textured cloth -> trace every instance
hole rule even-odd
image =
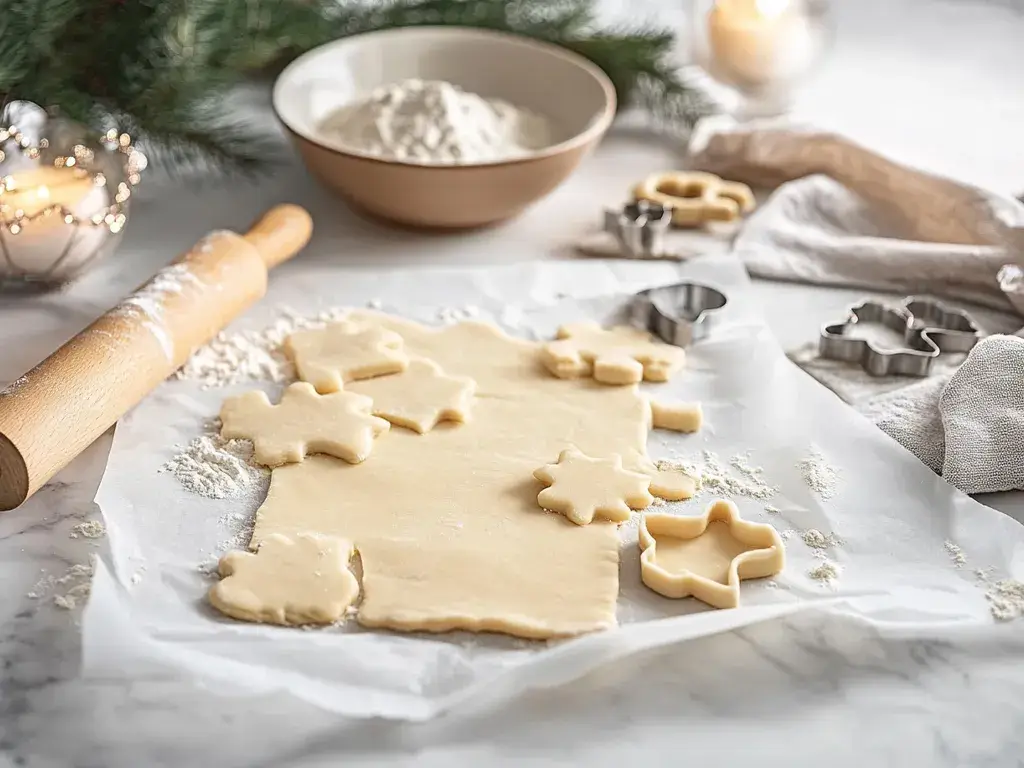
[[[898,165],[839,136],[791,126],[709,126],[697,134],[691,147],[692,166],[758,187],[779,186],[739,232],[733,247],[752,275],[766,278],[945,297],[1024,315],[1024,206],[1019,201]],[[954,374],[945,364],[937,365],[933,377],[906,385],[904,379],[879,383],[880,396],[856,404],[876,424],[950,482],[968,493],[1024,488],[1024,338],[995,335],[980,342]],[[865,391],[861,370],[815,359],[804,350],[790,354],[805,369],[840,393]]]

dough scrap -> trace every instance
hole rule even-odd
[[[358,393],[370,397],[373,402],[372,412],[395,425],[407,428],[421,434],[431,431],[440,421],[464,422],[468,420],[476,384],[470,378],[446,376],[436,364],[429,360],[410,360],[407,370],[397,374],[356,382],[348,386],[347,391]]]
[[[683,365],[686,355],[681,348],[654,341],[649,333],[624,325],[606,330],[593,321],[563,325],[558,331],[556,340],[544,345],[541,361],[554,376],[561,378],[576,378],[590,376],[601,383],[619,385],[637,383],[643,380],[659,382],[668,381]]]
[[[662,477],[645,453],[651,407],[635,386],[610,387],[588,380],[568,382],[552,376],[538,364],[541,343],[509,337],[493,325],[470,321],[434,329],[385,315],[357,312],[354,321],[399,333],[409,356],[434,361],[447,375],[468,377],[478,384],[471,421],[451,429],[442,424],[423,436],[397,428],[375,444],[372,460],[354,466],[320,455],[274,469],[268,496],[258,511],[250,548],[270,535],[312,531],[351,540],[361,555],[363,596],[357,611],[360,625],[406,631],[497,631],[525,638],[565,637],[614,627],[618,590],[620,541],[617,526],[601,519],[580,528],[561,515],[545,513],[537,507],[537,485],[531,476],[541,457],[556,457],[569,441],[588,456],[621,455],[623,468]],[[666,483],[675,491],[684,481],[693,492],[693,479],[676,472]]]
[[[309,453],[325,453],[352,463],[364,462],[372,450],[375,438],[389,429],[389,422],[370,414],[372,402],[369,398],[350,392],[336,392],[320,396],[310,383],[298,382],[287,387],[278,405],[272,405],[264,391],[252,391],[225,401],[220,412],[222,437],[251,439],[254,444],[254,459],[259,463],[272,467],[300,461]]]
[[[588,457],[576,449],[566,449],[561,452],[557,463],[545,465],[534,472],[535,479],[550,485],[538,494],[537,502],[542,508],[560,513],[579,526],[590,524],[595,516],[615,522],[621,522],[630,519],[632,509],[645,509],[654,500],[649,492],[650,478],[645,474],[624,470],[619,455],[605,459]]]
[[[208,599],[215,608],[226,615],[239,620],[287,625],[330,624],[340,619],[359,594],[359,583],[347,565],[353,554],[353,546],[349,541],[302,531],[290,537],[276,534],[265,537],[256,553],[232,550],[219,560],[219,572],[222,579],[209,590]]]
[[[740,604],[740,580],[767,577],[779,573],[785,565],[784,547],[780,536],[773,526],[742,520],[735,505],[727,500],[717,500],[710,504],[702,516],[690,517],[656,513],[642,516],[639,534],[642,582],[654,591],[668,598],[694,597],[715,608],[734,608]]]
[[[684,433],[693,433],[700,430],[703,420],[703,415],[700,403],[676,401],[663,401],[651,400],[652,426],[657,429],[664,429]]]
[[[321,393],[338,392],[348,382],[401,372],[407,368],[408,359],[402,348],[402,339],[398,334],[379,327],[361,325],[348,322],[331,323],[322,329],[299,331],[288,337],[285,343],[286,352],[295,364],[299,378],[310,383]]]

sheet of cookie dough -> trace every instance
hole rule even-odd
[[[537,495],[542,486],[532,472],[571,445],[591,456],[621,455],[625,468],[638,469],[644,462],[650,414],[648,403],[633,386],[613,388],[591,381],[553,378],[539,362],[540,344],[509,338],[496,328],[482,323],[468,323],[432,330],[410,322],[363,312],[360,316],[402,335],[408,354],[433,360],[449,375],[470,377],[477,383],[472,421],[464,424],[442,423],[424,435],[396,428],[377,442],[370,460],[355,466],[321,455],[274,470],[269,495],[258,512],[251,547],[273,533],[317,532],[353,541],[361,558],[363,595],[357,618],[364,626],[433,631],[458,629],[498,631],[529,638],[567,636],[614,626],[618,586],[619,537],[615,525],[602,520],[583,527],[537,507]],[[360,392],[372,397],[372,381]]]

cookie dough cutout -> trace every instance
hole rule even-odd
[[[299,331],[289,336],[285,343],[286,352],[295,364],[299,378],[312,384],[319,393],[329,393],[341,390],[345,383],[400,372],[406,369],[408,362],[402,339],[396,332],[374,326],[366,327],[343,322],[331,324],[322,329]]]
[[[359,583],[347,566],[353,554],[353,545],[347,540],[310,533],[298,533],[290,537],[279,534],[272,534],[263,539],[257,552],[233,551],[226,554],[219,561],[220,581],[209,590],[208,599],[212,606],[227,616],[245,621],[286,625],[330,624],[340,619],[359,594]]]
[[[441,421],[468,422],[476,385],[471,378],[446,376],[439,366],[429,360],[411,360],[407,369],[401,373],[354,383],[348,386],[347,391],[369,396],[373,401],[372,412],[393,424],[423,434],[429,432]]]
[[[650,334],[635,328],[624,326],[605,329],[593,321],[563,325],[558,331],[556,340],[544,345],[540,358],[548,371],[558,378],[576,378],[590,376],[602,383],[614,385],[634,384],[644,380],[659,382],[668,381],[683,365],[686,355],[681,348],[654,341]]]
[[[596,516],[615,522],[622,522],[631,518],[631,510],[647,508],[654,500],[649,491],[650,478],[643,474],[623,469],[620,457],[615,455],[608,459],[593,459],[574,449],[562,450],[556,464],[549,464],[533,472],[536,479],[550,485],[538,495],[538,503],[542,508],[562,514],[572,522],[581,526],[589,524]]]
[[[671,171],[653,174],[635,185],[633,192],[635,198],[666,206],[672,208],[672,223],[674,227],[688,228],[701,226],[709,222],[718,221],[732,222],[755,208],[756,200],[750,187],[740,182],[726,181],[713,174],[693,171]]]
[[[657,429],[663,429],[683,433],[693,433],[700,430],[703,420],[703,415],[700,403],[676,401],[660,401],[650,400],[652,420],[652,426]]]
[[[665,597],[680,598],[691,596],[715,608],[735,608],[740,604],[740,580],[768,577],[779,573],[785,565],[784,547],[780,536],[773,526],[741,520],[735,505],[727,500],[716,500],[700,517],[685,517],[667,514],[644,514],[639,531],[639,544],[641,551],[641,579],[646,586]]]
[[[361,463],[371,452],[375,438],[390,428],[388,421],[371,415],[372,400],[352,392],[336,392],[320,396],[310,383],[296,382],[286,389],[278,405],[272,405],[264,391],[252,391],[225,401],[220,412],[222,437],[251,439],[254,444],[254,458],[258,463],[273,467],[302,461],[308,453],[325,453],[351,463]]]

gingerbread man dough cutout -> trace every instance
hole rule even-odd
[[[605,384],[620,385],[637,383],[642,380],[665,382],[684,365],[685,353],[681,348],[655,341],[647,332],[626,325],[604,330],[599,324],[590,321],[563,325],[557,332],[557,339],[545,345],[542,351],[542,362],[551,373],[560,378],[575,378],[592,375],[595,380]]]
[[[395,425],[407,428],[421,434],[431,431],[440,421],[464,422],[468,420],[476,385],[471,378],[446,376],[438,365],[428,360],[418,359],[410,362],[406,370],[398,374],[374,378],[349,385],[347,391],[366,395],[373,400],[372,412]]]
[[[673,171],[653,174],[635,186],[633,192],[636,199],[651,202],[671,208],[673,226],[683,228],[698,227],[713,221],[733,221],[752,210],[756,204],[755,198],[750,188],[746,184],[724,180],[713,174],[701,172],[677,172]]]
[[[649,491],[650,478],[643,474],[623,469],[620,457],[615,455],[608,459],[594,459],[573,448],[562,451],[556,464],[549,464],[535,471],[534,477],[550,486],[538,494],[538,503],[541,507],[561,514],[577,525],[588,525],[596,516],[615,522],[622,522],[631,518],[631,510],[647,508],[654,500]]]
[[[257,552],[232,551],[220,558],[218,570],[222,578],[208,593],[209,602],[220,612],[239,620],[287,625],[330,624],[342,617],[359,593],[359,584],[347,565],[353,553],[353,545],[346,540],[310,533],[299,533],[291,537],[280,534],[272,534],[263,540]]]
[[[373,326],[363,327],[342,322],[331,324],[322,329],[299,331],[288,337],[285,344],[286,352],[295,364],[300,379],[312,384],[319,393],[329,393],[341,390],[345,383],[404,371],[409,363],[403,349],[403,342],[400,336],[392,331]]]
[[[371,414],[372,402],[369,398],[350,392],[336,392],[326,395],[319,395],[310,383],[297,382],[286,389],[278,405],[272,405],[264,392],[254,391],[226,400],[221,409],[221,437],[252,439],[255,448],[254,457],[257,462],[272,467],[301,461],[309,453],[325,453],[354,464],[366,459],[372,449],[374,439],[389,429],[390,423]]]

